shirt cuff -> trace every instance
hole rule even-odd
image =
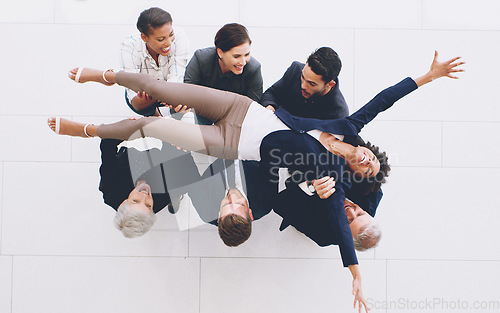
[[[312,196],[315,194],[313,193],[308,189],[307,182],[305,181],[297,185],[307,194],[307,195]]]

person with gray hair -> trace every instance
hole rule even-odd
[[[344,201],[344,209],[347,217],[353,240],[354,248],[358,251],[364,251],[371,248],[375,248],[378,244],[382,235],[381,229],[374,217],[381,199],[383,195],[382,191],[366,193],[362,192],[362,186],[353,184],[353,188],[346,190],[346,198]],[[316,199],[311,199],[310,205],[315,208],[315,202],[319,199],[328,199],[335,191],[335,182],[332,177],[326,176],[319,179],[296,185],[303,191],[302,195],[304,200],[306,194],[311,197],[317,195]],[[289,226],[285,217],[279,229],[282,230]],[[275,210],[281,211],[280,205],[276,204]],[[301,175],[294,172],[295,177],[292,181]],[[353,202],[362,203],[364,209],[359,205]],[[285,192],[282,197],[289,197]],[[281,203],[288,205],[289,203],[282,201]]]
[[[133,148],[119,147],[122,140],[105,139],[100,142],[101,158],[101,165],[99,171],[101,178],[99,188],[103,195],[104,202],[117,212],[114,221],[115,226],[120,230],[125,237],[130,238],[141,236],[150,230],[156,220],[155,214],[168,206],[170,213],[174,212],[171,202],[170,196],[164,183],[163,165],[151,163],[150,160],[161,160],[161,150],[153,149],[142,152]],[[177,157],[182,157],[184,153],[174,148],[170,153],[175,153]]]
[[[364,210],[356,204],[347,199],[346,198],[344,207],[353,238],[354,246],[357,251],[364,251],[368,249],[376,247],[381,238],[382,233],[379,225],[372,216],[371,216]]]
[[[130,238],[141,236],[148,232],[156,221],[156,216],[152,209],[151,201],[153,201],[149,186],[144,182],[140,181],[135,189],[131,191],[129,197],[122,202],[118,208],[114,220],[115,227],[120,230],[125,237]],[[135,195],[135,193],[139,193],[141,195]]]

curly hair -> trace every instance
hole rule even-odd
[[[361,185],[365,195],[366,195],[372,192],[378,192],[380,189],[382,184],[386,183],[386,177],[388,177],[391,169],[386,152],[384,151],[380,151],[379,147],[374,145],[369,142],[365,142],[362,138],[358,136],[355,141],[355,145],[363,146],[372,151],[380,163],[380,169],[378,173],[373,177],[365,177],[360,180],[360,177],[353,175],[353,181]]]

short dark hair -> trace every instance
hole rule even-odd
[[[216,34],[214,41],[215,47],[220,49],[224,52],[228,51],[234,47],[241,45],[247,42],[251,45],[251,41],[246,28],[242,25],[235,23],[231,23],[223,26]]]
[[[142,33],[146,35],[150,35],[151,29],[155,29],[160,27],[168,23],[172,23],[172,18],[170,14],[161,8],[155,7],[142,11],[139,17],[136,25],[138,30]]]
[[[226,245],[231,247],[235,247],[243,243],[250,237],[252,229],[252,221],[250,216],[245,217],[235,214],[229,214],[223,217],[222,217],[218,224],[218,231],[220,237]]]
[[[337,53],[332,49],[328,47],[321,47],[312,53],[307,59],[307,63],[314,73],[321,76],[324,82],[327,83],[337,78],[340,72],[342,64],[340,59]]]

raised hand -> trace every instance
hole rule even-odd
[[[460,78],[452,73],[464,72],[464,69],[456,67],[465,64],[465,62],[459,61],[462,57],[456,57],[446,61],[440,62],[438,59],[438,53],[439,52],[435,51],[433,60],[431,66],[430,70],[424,75],[420,77],[415,79],[416,84],[419,87],[441,77],[448,77],[454,79]]]
[[[459,62],[455,62],[461,59],[461,57],[456,57],[446,61],[442,62],[438,62],[438,53],[439,52],[435,51],[434,58],[429,72],[431,72],[434,77],[434,79],[445,76],[454,79],[458,79],[459,77],[455,75],[452,75],[452,73],[462,72],[465,70],[461,68],[457,68],[457,67],[466,63],[461,61]]]

